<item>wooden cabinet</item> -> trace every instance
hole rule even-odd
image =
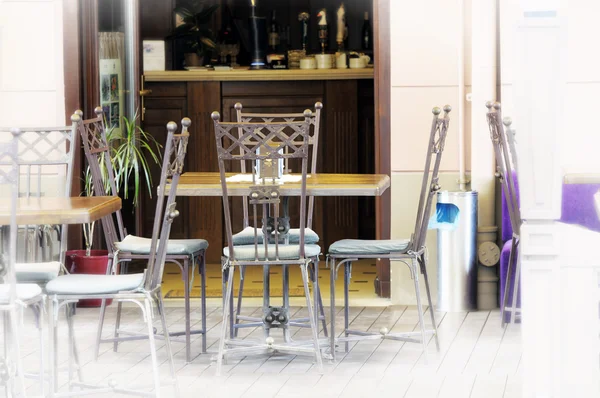
[[[145,86],[153,92],[145,100],[146,109],[144,128],[162,143],[166,136],[166,125],[171,119],[179,123],[186,116],[192,119],[191,134],[185,171],[218,171],[213,125],[210,116],[213,111],[219,111],[224,121],[235,121],[235,103],[240,102],[248,112],[299,112],[305,109],[314,109],[315,102],[322,102],[324,106],[322,115],[318,161],[318,171],[330,173],[372,173],[374,168],[374,147],[373,80],[323,80],[319,81],[228,81],[148,82]],[[315,209],[314,228],[321,238],[323,253],[334,240],[346,238],[358,238],[373,239],[375,227],[373,200],[368,198],[341,197],[317,198]],[[172,238],[203,238],[209,240],[208,263],[220,263],[221,250],[225,243],[221,198],[182,198],[177,201],[182,215],[173,226]],[[148,211],[143,217],[144,235],[148,237],[152,230],[153,212]],[[298,211],[298,204],[293,199],[290,203],[290,215],[293,223]],[[241,210],[234,220],[234,226],[241,229]],[[153,170],[154,179],[158,179],[158,168]],[[154,209],[153,204],[147,204],[145,209]],[[154,203],[148,196],[147,202]]]

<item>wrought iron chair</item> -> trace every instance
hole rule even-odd
[[[20,396],[25,397],[27,393],[24,379],[25,375],[20,351],[21,345],[21,334],[19,326],[19,311],[24,306],[33,308],[40,333],[40,359],[39,380],[42,394],[44,394],[44,349],[43,316],[44,298],[41,288],[36,284],[17,283],[16,265],[18,228],[16,215],[19,192],[18,140],[21,134],[18,129],[13,129],[11,138],[0,143],[0,184],[9,186],[10,193],[8,197],[9,209],[11,214],[8,233],[3,234],[2,243],[2,252],[0,256],[0,274],[2,281],[0,285],[0,310],[3,316],[4,332],[4,358],[0,358],[0,385],[4,385],[6,392],[6,396]]]
[[[172,332],[171,337],[185,336],[187,362],[191,361],[191,335],[202,334],[202,352],[206,352],[206,278],[205,251],[208,246],[208,241],[201,239],[190,239],[180,240],[170,239],[166,249],[166,262],[175,264],[181,269],[185,292],[184,302],[185,308],[185,330],[181,332]],[[83,121],[79,127],[86,157],[91,172],[95,195],[100,196],[108,194],[117,195],[114,166],[111,162],[109,144],[104,126],[102,107],[95,108],[96,118]],[[148,260],[150,257],[151,239],[127,234],[123,224],[121,212],[117,211],[114,217],[101,221],[105,237],[110,253],[109,257],[110,265],[116,269],[133,260]],[[193,283],[195,268],[198,262],[201,279],[201,330],[191,330],[190,309],[190,294]],[[106,304],[103,300],[98,328],[98,340],[95,353],[97,358],[100,342],[113,342],[115,352],[119,341],[129,339],[118,335],[128,333],[119,331],[121,311],[121,303],[118,303],[117,318],[115,326],[114,339],[102,339],[101,334],[103,326]],[[185,118],[181,121],[184,134],[191,124],[190,119]],[[189,271],[191,263],[191,277]]]
[[[104,275],[76,274],[59,276],[47,284],[46,288],[50,303],[51,312],[50,317],[53,334],[53,349],[51,357],[53,369],[57,369],[58,360],[56,355],[58,339],[56,326],[59,309],[64,306],[67,310],[67,319],[69,330],[69,388],[94,388],[96,392],[120,393],[158,397],[160,393],[160,372],[155,343],[155,334],[152,321],[154,304],[157,308],[162,322],[162,332],[165,344],[175,396],[179,395],[170,341],[165,318],[161,286],[161,281],[167,254],[170,230],[173,219],[179,215],[175,204],[176,189],[184,164],[189,134],[184,126],[182,134],[175,134],[177,127],[176,122],[171,122],[167,125],[168,133],[160,178],[148,266],[144,273],[123,275],[115,274]],[[86,384],[82,381],[81,368],[77,367],[79,382],[71,380],[73,372],[71,357],[75,356],[74,348],[75,344],[73,325],[74,306],[80,299],[112,299],[119,302],[132,302],[140,307],[149,334],[141,336],[149,340],[154,382],[154,388],[151,392],[118,387],[112,382],[105,388]],[[57,376],[56,370],[51,380],[51,393],[57,393]],[[109,226],[112,218],[109,216],[103,219],[103,226]],[[169,178],[171,179],[168,192],[166,188]]]
[[[303,121],[305,117],[304,113],[244,113],[242,103],[235,103],[237,123],[247,123],[251,122],[268,123]],[[314,175],[317,171],[318,150],[321,112],[323,104],[318,101],[315,105],[315,110],[309,118],[310,126],[308,142],[309,146],[310,173]],[[239,292],[235,314],[230,319],[232,326],[230,331],[236,338],[239,328],[254,327],[262,325],[262,318],[242,316],[241,311],[245,278],[245,267],[240,266],[240,281]],[[232,237],[234,245],[242,245],[253,244],[255,229],[249,226],[248,207],[248,196],[242,196],[243,218],[243,230]],[[314,211],[315,197],[309,194],[307,217],[305,233],[305,242],[309,244],[318,244],[320,239],[317,233],[312,230],[312,224]],[[286,237],[286,243],[299,243],[299,229],[289,227],[289,217],[285,214],[288,206],[288,198],[282,198],[283,204],[284,216],[280,218],[280,227],[290,228]],[[289,268],[283,265],[282,269],[283,289],[283,301],[285,306],[289,306]],[[327,338],[327,327],[322,298],[319,291],[318,296],[319,311],[324,333]],[[294,326],[309,327],[308,318],[301,318],[290,321]],[[318,257],[312,266],[311,279],[318,278]],[[241,160],[240,165],[240,173],[248,173],[247,160]],[[267,267],[263,271],[263,283],[268,284],[269,273]],[[287,157],[284,161],[284,173],[289,173],[291,169]],[[242,137],[243,133],[239,128],[238,137]],[[284,153],[287,153],[287,148],[284,148]],[[244,151],[240,149],[240,155]],[[241,319],[245,323],[239,323]]]
[[[501,307],[502,326],[506,325],[505,312],[510,312],[509,322],[514,323],[517,316],[521,315],[517,303],[519,289],[520,263],[518,252],[520,241],[520,229],[522,222],[517,194],[515,177],[517,173],[516,150],[514,139],[514,132],[511,128],[512,121],[508,118],[502,119],[501,104],[497,102],[493,103],[490,101],[486,103],[487,110],[487,119],[490,132],[490,136],[494,149],[497,167],[496,175],[499,179],[502,185],[509,214],[510,221],[513,233],[511,239],[511,246],[507,269],[503,300]],[[512,289],[512,300],[509,307],[508,303],[508,297],[511,292],[511,279],[514,279]]]
[[[427,274],[427,260],[425,243],[433,197],[440,188],[438,181],[439,168],[443,151],[449,123],[449,114],[451,107],[447,104],[443,109],[445,114],[440,118],[441,111],[439,107],[432,108],[433,118],[427,150],[426,159],[414,232],[410,239],[392,240],[360,240],[346,239],[335,242],[330,246],[327,259],[331,274],[330,280],[331,288],[331,329],[330,346],[332,355],[335,359],[335,350],[337,342],[345,342],[345,351],[348,352],[348,341],[357,341],[365,339],[388,339],[421,343],[425,352],[427,345],[426,334],[433,332],[438,350],[439,346],[436,323]],[[370,332],[353,330],[349,329],[349,287],[351,275],[352,262],[365,258],[384,258],[402,262],[409,267],[414,282],[419,320],[420,331],[405,333],[391,333],[384,327],[378,332]],[[339,269],[344,266],[344,337],[337,338],[335,332],[335,317],[336,313],[335,298],[335,283]],[[433,331],[426,331],[419,284],[419,272],[423,275],[428,301]]]
[[[217,357],[217,376],[221,371],[223,360],[228,355],[278,352],[310,353],[315,355],[318,367],[322,370],[322,358],[318,337],[317,316],[310,299],[308,267],[320,255],[320,246],[305,242],[306,216],[306,184],[308,165],[308,141],[311,111],[304,112],[305,119],[301,122],[261,123],[221,123],[219,112],[213,112],[219,166],[223,196],[224,215],[228,246],[223,249],[223,271],[224,293],[223,321]],[[260,266],[300,266],[309,320],[312,331],[312,348],[306,346],[306,342],[292,342],[289,333],[289,307],[275,307],[270,305],[268,294],[264,294],[262,324],[266,339],[263,343],[227,338],[230,312],[229,308],[233,295],[233,278],[235,266]],[[254,240],[252,245],[234,246],[229,199],[231,191],[226,176],[226,163],[246,160],[250,161],[275,162],[286,158],[299,160],[301,164],[301,180],[299,184],[300,204],[299,240],[297,244],[282,243],[288,231],[279,229],[280,211],[280,186],[275,178],[257,177],[256,170],[252,168],[252,180],[249,187],[249,206],[251,210],[248,219],[253,224]],[[270,329],[282,328],[285,342],[277,343],[270,335]],[[319,281],[315,280],[312,284],[316,302]],[[273,217],[273,226],[268,225],[268,216]],[[242,130],[241,137],[234,132]],[[266,284],[265,292],[270,288]]]
[[[19,129],[18,142],[18,149],[20,176],[18,183],[20,196],[25,197],[58,196],[70,197],[71,193],[71,186],[73,175],[73,162],[76,144],[76,121],[70,126],[25,128]],[[15,265],[17,281],[21,283],[37,283],[42,286],[57,276],[62,270],[66,272],[64,265],[68,229],[66,225],[57,226],[43,225],[28,225],[20,227],[19,262]],[[59,243],[59,252],[57,257],[52,249],[52,236],[56,231]]]

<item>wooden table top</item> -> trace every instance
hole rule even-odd
[[[383,174],[313,174],[307,180],[307,194],[314,196],[381,196],[390,186],[390,177]],[[219,172],[188,172],[181,175],[177,190],[177,196],[222,196],[220,177]],[[230,196],[241,196],[250,194],[250,182],[228,182],[228,192]],[[281,185],[280,192],[281,196],[300,196],[301,186],[300,182],[287,182]],[[227,173],[228,177],[239,173]]]
[[[17,208],[17,224],[22,225],[63,224],[79,224],[93,222],[120,209],[121,207],[121,198],[112,196],[105,196],[103,197],[53,197],[31,198],[19,198],[19,202]],[[8,198],[2,198],[0,201],[0,225],[6,225],[10,224],[10,204]]]

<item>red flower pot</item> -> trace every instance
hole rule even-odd
[[[107,271],[108,261],[108,250],[91,250],[90,256],[86,256],[86,250],[70,250],[66,252],[65,266],[71,274],[96,274],[105,275]],[[100,307],[102,300],[98,299],[88,299],[86,300],[80,300],[77,306],[80,307]],[[111,305],[112,299],[107,300],[107,305]]]

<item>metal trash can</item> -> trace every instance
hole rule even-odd
[[[440,191],[437,195],[437,203],[452,203],[459,208],[458,225],[454,230],[438,230],[437,248],[438,252],[438,297],[437,310],[447,312],[455,312],[477,310],[477,291],[478,279],[477,244],[478,196],[477,191],[458,192]]]

